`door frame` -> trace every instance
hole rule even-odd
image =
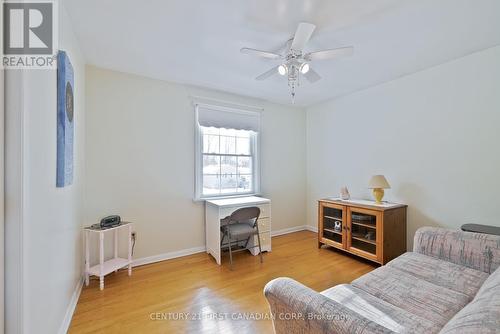
[[[26,76],[25,70],[8,70],[3,72],[4,80],[4,148],[4,212],[4,249],[5,253],[4,262],[4,315],[4,331],[8,333],[25,333],[25,323],[29,318],[26,314],[26,307],[25,280],[26,264],[24,248],[25,244],[25,224],[26,200],[25,196],[26,168],[26,126],[24,101]]]
[[[0,158],[1,156],[0,163],[0,297],[0,333],[4,333],[5,323],[5,301],[4,286],[5,282],[4,278],[5,274],[4,234],[5,212],[5,207],[4,203],[5,199],[4,181],[5,165],[5,121],[5,96],[4,92],[5,86],[5,79],[4,70],[0,68]],[[0,17],[3,17],[3,6],[0,6]],[[2,36],[2,27],[0,27],[0,36]]]

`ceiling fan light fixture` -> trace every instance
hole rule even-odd
[[[259,50],[251,48],[242,48],[241,53],[252,54],[264,58],[279,60],[280,62],[273,65],[273,67],[255,78],[256,80],[261,81],[278,74],[282,76],[286,77],[292,98],[292,102],[294,101],[296,89],[300,86],[301,77],[309,83],[314,83],[321,79],[321,77],[310,64],[318,60],[324,60],[353,55],[353,47],[349,46],[332,49],[321,50],[312,52],[304,53],[304,49],[309,41],[316,27],[313,23],[301,22],[298,26],[294,36],[286,42],[284,51],[279,53]]]
[[[283,76],[287,74],[288,70],[287,66],[285,64],[281,64],[278,68],[278,73]]]
[[[302,74],[306,74],[308,71],[309,73],[310,67],[308,63],[302,63],[302,65],[300,67],[300,71]]]

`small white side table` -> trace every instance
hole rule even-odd
[[[100,290],[104,290],[104,276],[114,271],[128,266],[128,275],[130,276],[132,272],[132,223],[127,222],[123,222],[118,226],[106,229],[94,229],[90,227],[84,228],[85,236],[85,280],[86,286],[88,286],[90,275],[98,276],[100,280]],[[99,264],[90,267],[90,258],[89,245],[90,233],[96,233],[99,237]],[[120,229],[128,229],[128,255],[126,259],[118,257],[118,233]],[[104,261],[104,233],[113,231],[114,235],[114,258]]]

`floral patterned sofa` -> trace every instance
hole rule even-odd
[[[274,317],[274,326],[276,334],[307,333],[442,333],[500,333],[500,257],[500,236],[481,234],[429,227],[419,228],[415,235],[413,252],[408,252],[397,258],[348,284],[339,285],[319,293],[289,278],[277,278],[266,285],[264,292]]]

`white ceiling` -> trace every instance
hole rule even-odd
[[[65,0],[65,6],[72,20],[80,43],[88,63],[101,67],[142,75],[153,78],[201,86],[264,99],[275,102],[290,104],[290,97],[285,77],[275,76],[264,82],[254,81],[256,76],[276,65],[276,61],[255,58],[238,52],[243,46],[265,50],[278,50],[294,33],[298,23],[302,21],[316,24],[317,28],[305,51],[354,45],[354,57],[312,63],[313,68],[324,78],[312,85],[303,81],[297,92],[296,105],[306,106],[384,82],[487,48],[500,44],[500,0],[175,0]]]

